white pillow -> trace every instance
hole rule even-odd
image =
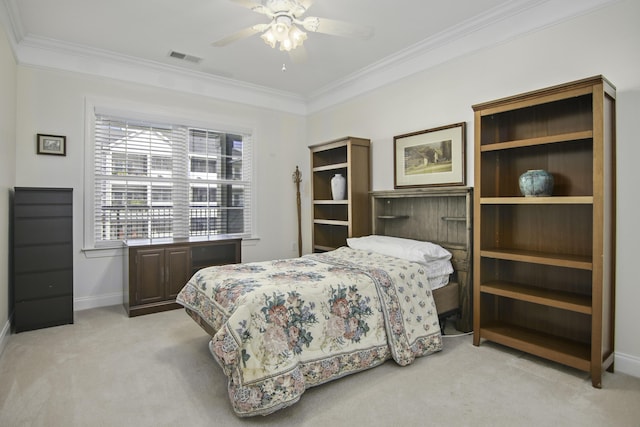
[[[374,235],[370,236],[347,238],[347,245],[354,249],[358,249],[367,250],[385,255],[392,256],[410,261],[423,263],[438,260],[448,260],[452,257],[450,252],[438,245],[430,242],[420,241],[409,239],[386,236]]]

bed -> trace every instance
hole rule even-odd
[[[176,301],[185,307],[187,313],[212,337],[209,344],[210,351],[228,378],[228,392],[232,408],[239,417],[266,415],[296,403],[307,389],[347,375],[377,366],[390,359],[403,366],[411,364],[417,358],[442,350],[441,319],[460,311],[459,283],[450,279],[456,276],[451,251],[436,243],[392,236],[372,235],[347,240],[348,245],[329,252],[306,255],[298,258],[210,267],[197,271],[179,294]]]
[[[453,254],[451,260],[454,268],[449,285],[434,292],[442,327],[445,320],[454,320],[456,329],[463,332],[471,332],[473,327],[472,298],[472,235],[473,213],[473,188],[461,186],[447,187],[411,188],[372,192],[372,217],[373,233],[378,235],[393,236],[435,242]]]

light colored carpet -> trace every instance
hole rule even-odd
[[[77,312],[75,324],[11,335],[0,359],[0,426],[24,426],[299,426],[583,426],[640,426],[640,379],[621,374],[605,373],[602,390],[592,388],[587,374],[486,342],[474,348],[471,336],[446,337],[444,350],[403,368],[390,361],[377,368],[308,390],[297,404],[269,416],[245,419],[236,418],[229,405],[225,378],[207,350],[207,335],[181,309],[129,319],[120,305]]]

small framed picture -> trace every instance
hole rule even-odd
[[[66,156],[66,137],[54,135],[38,134],[37,137],[37,154],[57,155]]]
[[[401,135],[394,137],[394,188],[465,185],[465,122],[450,125]]]

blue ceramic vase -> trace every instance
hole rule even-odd
[[[526,197],[538,197],[551,196],[553,191],[554,181],[553,175],[544,170],[539,169],[537,170],[529,170],[521,175],[519,178],[519,184],[522,194]]]

